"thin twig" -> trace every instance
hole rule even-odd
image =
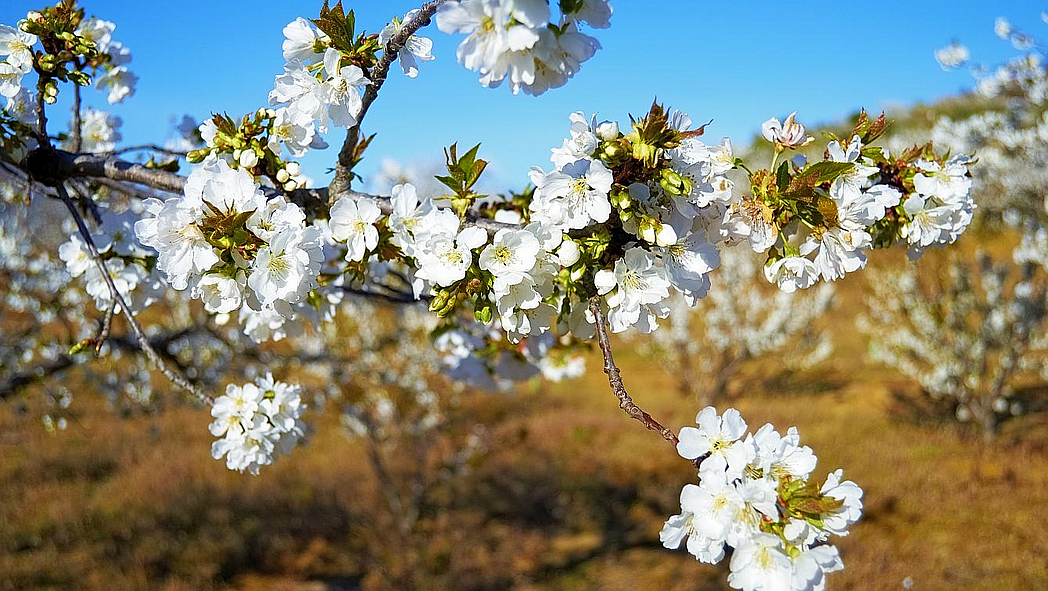
[[[107,152],[101,153],[102,156],[114,156],[136,151],[151,151],[171,156],[182,158],[186,157],[186,153],[152,144],[143,144],[124,147]]]
[[[385,46],[381,57],[369,73],[370,84],[366,87],[362,97],[361,108],[356,118],[356,123],[347,130],[346,138],[339,153],[334,177],[330,185],[331,196],[348,190],[351,184],[353,150],[357,143],[361,124],[371,105],[377,97],[379,91],[386,79],[389,69],[400,51],[415,32],[429,24],[433,15],[446,0],[433,0],[422,5],[416,15],[404,22],[400,30],[388,40]]]
[[[82,148],[82,124],[81,101],[81,89],[78,84],[74,84],[74,94],[73,117],[72,136],[73,152],[80,152]]]
[[[141,350],[157,369],[175,385],[190,394],[203,403],[209,404],[213,402],[211,397],[198,389],[184,377],[168,366],[157,352],[151,345],[147,336],[134,316],[122,295],[117,288],[107,269],[82,216],[76,207],[63,184],[58,184],[55,188],[72,216],[78,228],[80,234],[87,246],[90,254],[96,263],[110,291],[111,296],[120,307],[126,319],[139,343]]]
[[[102,348],[110,334],[115,313],[116,304],[115,300],[112,299],[103,320],[100,332],[94,341],[95,343],[95,351],[96,355],[100,354]]]
[[[634,402],[626,390],[620,375],[620,371],[614,361],[605,317],[600,304],[600,297],[595,297],[590,302],[590,308],[595,318],[597,340],[604,358],[604,371],[607,375],[611,389],[620,401],[619,406],[632,418],[639,421],[648,429],[654,431],[667,441],[676,446],[679,440],[672,430],[663,426]]]

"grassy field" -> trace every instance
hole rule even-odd
[[[665,518],[677,511],[680,486],[695,479],[692,468],[661,440],[621,413],[592,353],[585,378],[558,385],[531,384],[512,394],[466,396],[461,412],[486,425],[489,445],[463,475],[425,490],[419,522],[408,532],[398,531],[361,443],[344,435],[333,412],[309,417],[318,427],[312,442],[255,477],[231,473],[209,456],[208,416],[201,410],[174,406],[161,414],[120,418],[106,410],[87,384],[74,384],[76,420],[58,436],[43,431],[38,416],[17,414],[9,402],[0,409],[0,589],[277,589],[294,590],[415,588],[424,589],[720,589],[724,572],[658,546],[658,532]],[[865,489],[865,517],[839,545],[848,569],[830,578],[831,589],[916,589],[1048,589],[1048,537],[1043,514],[1048,502],[1048,429],[1040,419],[1021,419],[991,445],[954,427],[906,419],[898,398],[917,393],[913,383],[865,362],[865,343],[842,323],[834,360],[802,375],[771,379],[761,361],[751,362],[740,377],[743,395],[733,401],[753,427],[771,421],[781,428],[794,424],[820,457],[819,477],[837,466]],[[674,391],[675,379],[619,341],[617,356],[634,399],[664,423],[675,428],[691,423],[697,408]],[[402,479],[436,470],[405,455],[391,465],[392,477]],[[841,292],[840,320],[849,324],[858,307],[858,283]]]

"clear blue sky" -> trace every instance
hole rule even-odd
[[[967,0],[841,2],[833,0],[803,2],[654,0],[615,0],[611,29],[592,31],[604,47],[567,86],[540,97],[514,96],[506,89],[485,89],[454,59],[459,37],[441,34],[433,25],[422,32],[435,40],[436,61],[422,64],[419,78],[409,81],[396,66],[365,123],[365,131],[379,133],[361,170],[366,176],[387,156],[403,161],[440,160],[442,145],[483,142],[482,155],[493,161],[489,173],[508,187],[524,186],[529,165],[549,166],[549,150],[566,135],[568,113],[579,109],[622,121],[646,109],[653,97],[689,112],[696,121],[714,120],[707,132],[714,139],[725,135],[746,143],[764,119],[798,110],[801,121],[813,124],[835,120],[863,106],[869,109],[932,100],[972,86],[967,72],[942,72],[931,53],[955,38],[969,46],[975,60],[993,64],[1013,54],[1009,45],[993,36],[993,19],[1001,15],[1035,36],[1048,37],[1039,13],[1048,6],[1029,0],[990,2]],[[117,23],[115,37],[133,50],[132,69],[141,77],[136,95],[112,110],[124,119],[124,138],[131,143],[163,141],[172,118],[186,113],[200,119],[217,110],[239,116],[265,104],[274,76],[282,71],[281,28],[297,16],[316,16],[321,0],[180,0],[174,1],[82,0],[87,12]],[[357,25],[377,33],[393,14],[403,14],[419,1],[343,1],[358,14]],[[342,134],[328,136],[334,148],[308,156],[304,163],[307,172],[320,179],[333,161]],[[12,23],[43,3],[7,0],[0,7],[0,23]],[[110,109],[96,92],[88,103]]]

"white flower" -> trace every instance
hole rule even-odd
[[[574,20],[584,22],[590,26],[596,28],[606,28],[610,27],[610,20],[613,10],[611,4],[606,0],[583,0],[574,4],[578,10],[565,14],[564,17]]]
[[[681,514],[671,517],[666,523],[660,533],[660,540],[668,549],[676,549],[687,535],[687,549],[696,559],[709,564],[715,564],[724,558],[724,537],[727,533],[728,523],[723,517],[730,519],[736,507],[742,504],[737,498],[732,497],[730,485],[724,490],[718,489],[712,494],[698,486],[689,483],[683,488],[680,496]],[[723,491],[727,496],[721,497]]]
[[[654,265],[656,259],[648,252],[638,246],[626,251],[623,257],[615,261],[614,270],[600,270],[595,273],[594,282],[600,295],[605,295],[609,309],[608,318],[613,332],[621,332],[640,322],[651,322],[650,313],[646,306],[660,303],[669,296],[669,282],[666,278],[663,270]]]
[[[134,95],[138,77],[125,66],[118,66],[111,69],[103,75],[99,77],[96,83],[96,88],[101,91],[103,90],[107,91],[107,100],[109,104],[118,104],[128,97]]]
[[[775,244],[779,237],[779,230],[771,221],[771,210],[762,202],[755,199],[743,199],[725,210],[723,224],[726,239],[747,239],[754,253],[764,253]]]
[[[115,23],[99,19],[95,17],[90,17],[83,20],[75,33],[79,36],[94,42],[97,50],[101,53],[108,53],[112,39],[112,34],[116,27]]]
[[[133,264],[127,265],[122,258],[113,258],[105,262],[106,269],[117,290],[126,300],[130,300],[130,295],[142,280],[143,274],[138,266]],[[107,310],[113,301],[112,293],[102,273],[97,264],[93,264],[86,269],[83,276],[85,284],[85,291],[94,299],[99,310]],[[120,311],[120,306],[116,305],[116,310]],[[129,306],[135,306],[129,301]]]
[[[319,31],[310,23],[306,19],[299,17],[284,27],[283,32],[285,39],[282,44],[283,56],[286,62],[298,61],[306,65],[311,65],[320,61],[324,50],[317,51],[318,48],[322,48],[328,41],[327,35]]]
[[[392,242],[401,249],[404,254],[411,257],[415,256],[416,243],[426,237],[436,219],[434,215],[435,209],[431,199],[427,197],[420,201],[415,187],[411,184],[396,184],[391,190],[391,202],[392,210],[388,218],[387,225],[393,234]],[[454,227],[451,231],[457,230],[457,218]]]
[[[70,275],[75,278],[80,276],[91,267],[96,265],[84,243],[79,236],[74,234],[70,238],[70,240],[62,244],[59,248],[59,256],[61,260],[65,262]]]
[[[484,86],[494,88],[508,78],[511,91],[516,93],[523,89],[526,93],[537,95],[550,88],[561,86],[578,71],[580,64],[590,58],[600,46],[596,40],[579,32],[575,20],[568,19],[555,29],[551,26],[549,4],[542,0],[463,0],[442,5],[437,15],[437,24],[441,31],[448,33],[464,33],[469,36],[458,46],[457,56],[460,63],[480,74],[479,82]],[[597,22],[601,21],[600,7],[585,12]]]
[[[848,535],[847,529],[861,517],[863,506],[862,500],[863,492],[853,481],[841,481],[843,471],[839,469],[827,475],[827,479],[821,490],[822,494],[841,500],[844,504],[837,512],[823,516],[823,528],[827,533],[840,536]]]
[[[316,281],[323,258],[320,231],[312,227],[287,227],[271,238],[269,244],[259,249],[253,262],[247,283],[263,306],[271,306],[280,301],[291,303],[297,302],[316,286]]]
[[[243,279],[237,279],[216,273],[207,273],[194,286],[192,296],[201,299],[208,312],[215,314],[226,314],[240,308],[243,298]]]
[[[315,121],[306,113],[284,107],[277,109],[269,138],[268,145],[271,151],[278,156],[281,154],[281,146],[285,146],[293,157],[300,157],[304,155],[314,142],[315,134]]]
[[[495,235],[492,241],[480,254],[479,263],[480,268],[491,273],[495,278],[495,289],[496,293],[507,286],[517,284],[529,277],[528,273],[535,265],[540,248],[539,242],[535,235],[527,230],[500,229]]]
[[[580,259],[580,251],[578,245],[575,241],[565,238],[557,249],[556,252],[560,266],[567,267],[573,266]]]
[[[82,110],[81,125],[81,152],[108,152],[114,150],[117,144],[122,138],[119,128],[122,124],[122,120],[107,113],[90,108]],[[72,139],[71,137],[62,142],[65,147],[72,149]]]
[[[418,72],[418,61],[430,61],[434,59],[432,52],[432,40],[412,34],[398,51],[398,58],[405,75],[411,78],[417,77]],[[415,9],[408,12],[402,20],[395,18],[383,28],[379,35],[379,43],[384,47],[388,44],[389,40],[403,29],[404,24],[419,14],[419,9]]]
[[[745,591],[770,591],[775,590],[790,591],[793,574],[793,564],[783,547],[781,540],[775,534],[759,533],[741,543],[735,550],[730,561],[729,585],[733,588]]]
[[[431,236],[417,254],[419,269],[416,276],[441,286],[446,287],[462,279],[474,260],[472,250],[485,244],[488,238],[485,231],[476,227],[467,227],[456,235],[441,233]]]
[[[305,435],[305,428],[300,418],[305,406],[301,403],[300,386],[293,386],[274,380],[270,373],[254,382],[239,386],[231,383],[227,386],[225,395],[220,397],[214,402],[211,413],[215,420],[209,427],[210,432],[219,439],[212,444],[212,455],[216,460],[225,457],[228,469],[257,474],[261,466],[271,464],[277,455],[290,453],[295,444]]]
[[[582,159],[567,165],[560,171],[555,171],[542,175],[537,170],[533,177],[537,187],[531,207],[537,221],[548,221],[558,227],[564,227],[568,229],[581,229],[593,222],[605,223],[611,214],[611,206],[608,197],[613,181],[613,173],[599,160],[590,160]]]
[[[842,570],[844,566],[835,547],[824,545],[804,550],[793,561],[793,575],[791,581],[791,591],[823,591],[825,587],[825,574]]]
[[[704,297],[711,285],[707,274],[720,265],[719,250],[700,233],[692,233],[678,239],[676,243],[664,248],[662,258],[669,281],[674,287],[692,301],[697,297]]]
[[[677,451],[682,457],[692,460],[706,456],[699,468],[705,473],[715,474],[726,470],[729,462],[729,457],[735,454],[732,443],[738,440],[745,434],[747,426],[737,409],[729,408],[719,418],[715,408],[711,406],[703,409],[696,415],[695,421],[698,427],[684,427],[680,430]]]
[[[783,123],[775,118],[771,118],[762,124],[762,134],[764,138],[773,143],[779,148],[789,148],[796,149],[814,141],[813,137],[805,135],[805,127],[795,121],[796,112],[789,115]]]
[[[599,140],[590,121],[587,121],[582,112],[575,112],[568,117],[571,122],[570,129],[570,138],[564,140],[562,147],[552,149],[551,160],[558,170],[578,160],[590,158],[599,145]],[[617,137],[617,126],[614,133]],[[605,133],[611,133],[606,128]]]
[[[29,125],[35,124],[36,118],[36,99],[34,94],[27,88],[21,88],[18,93],[13,96],[8,98],[5,110],[6,115],[17,121]]]
[[[999,17],[995,20],[994,27],[994,31],[997,36],[1004,40],[1008,40],[1014,31],[1014,29],[1010,22],[1005,17]]]
[[[795,256],[789,256],[780,259],[771,264],[764,267],[765,275],[768,281],[775,284],[783,291],[787,293],[792,293],[798,289],[805,289],[813,285],[818,280],[818,270],[813,262],[803,257]]]
[[[936,50],[934,54],[936,60],[944,70],[949,70],[958,68],[967,63],[970,57],[970,53],[967,47],[956,42],[954,42],[949,45]]]
[[[362,106],[361,97],[358,90],[371,83],[357,65],[340,66],[342,56],[341,52],[333,48],[328,48],[324,55],[324,71],[329,78],[323,84],[323,93],[324,101],[328,106],[328,115],[335,126],[340,127],[348,127],[356,124],[356,118]]]
[[[32,47],[37,41],[37,37],[18,28],[0,24],[0,58],[5,58],[6,62],[24,74],[28,73],[32,69],[33,61]]]
[[[275,78],[273,90],[269,93],[269,100],[271,105],[287,104],[288,108],[304,115],[316,122],[317,128],[322,133],[327,131],[328,125],[327,89],[313,74],[306,70],[305,65],[297,61],[290,61],[285,66],[285,72]]]
[[[377,228],[375,224],[381,216],[381,210],[371,201],[364,200],[358,201],[349,197],[344,197],[336,201],[330,212],[330,226],[332,237],[338,242],[346,242],[348,249],[346,256],[346,261],[361,261],[367,252],[374,250],[377,246],[379,237]]]
[[[935,162],[920,160],[915,164],[922,172],[915,175],[913,181],[917,193],[924,197],[934,197],[945,203],[963,203],[970,195],[973,180],[967,174],[967,164],[969,160],[965,155],[952,158],[944,167]]]

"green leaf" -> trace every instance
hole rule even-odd
[[[776,172],[776,184],[779,191],[785,190],[789,184],[790,178],[788,163],[788,160],[781,163]]]

